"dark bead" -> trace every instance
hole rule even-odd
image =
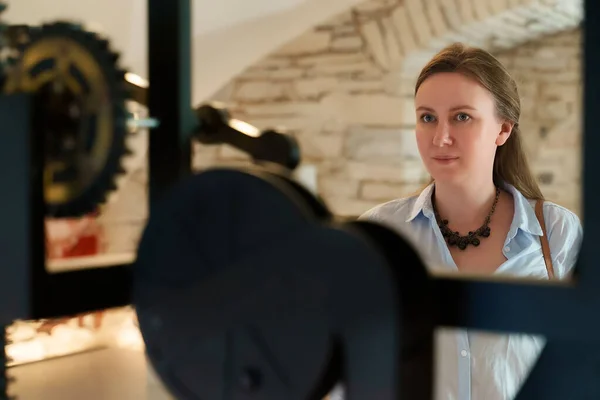
[[[443,225],[447,225],[449,221],[447,220],[443,220],[442,223]]]
[[[452,246],[456,245],[456,239],[452,237],[448,239],[448,243],[451,247]]]
[[[471,231],[470,230],[468,234],[469,236],[473,235],[473,232]]]
[[[480,244],[480,240],[477,238],[473,238],[471,242],[472,245],[477,246]]]
[[[459,232],[457,231],[453,233],[455,233],[455,235],[459,236]]]
[[[467,246],[467,244],[466,243],[461,241],[458,245],[458,246],[461,250],[465,250]]]

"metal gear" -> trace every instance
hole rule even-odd
[[[121,159],[128,154],[126,139],[128,132],[127,90],[125,84],[125,71],[117,67],[118,55],[110,50],[108,41],[76,24],[65,22],[56,22],[28,29],[28,39],[19,43],[19,57],[14,66],[8,68],[3,88],[4,93],[32,93],[34,100],[33,128],[35,133],[43,138],[45,215],[51,217],[76,217],[95,211],[106,199],[108,194],[116,189],[115,179],[124,172]]]

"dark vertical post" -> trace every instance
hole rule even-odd
[[[600,152],[600,136],[598,132],[598,122],[596,118],[600,109],[600,58],[600,52],[597,47],[600,42],[600,26],[596,21],[600,20],[600,3],[596,0],[584,0],[583,43],[583,60],[582,64],[583,90],[583,122],[582,139],[583,211],[584,217],[582,222],[584,226],[583,245],[579,257],[577,268],[581,289],[585,294],[593,295],[594,300],[598,299],[598,289],[600,285],[600,269],[598,265],[597,247],[600,242],[600,233],[595,227],[600,225],[600,175],[599,171],[600,165],[599,150]]]
[[[0,118],[2,122],[0,150],[0,167],[3,187],[0,204],[0,254],[2,258],[0,286],[0,336],[2,326],[7,325],[16,319],[29,318],[30,307],[37,297],[41,296],[39,284],[45,273],[44,257],[43,210],[43,201],[40,157],[36,154],[37,146],[30,142],[36,138],[32,133],[31,121],[32,105],[29,95],[19,94],[17,95],[0,96]]]
[[[149,115],[159,120],[159,126],[151,131],[149,143],[149,178],[150,212],[157,199],[177,181],[191,172],[191,153],[190,136],[195,125],[191,102],[191,11],[190,0],[148,0],[148,14],[149,82],[148,101]]]

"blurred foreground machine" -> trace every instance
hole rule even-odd
[[[325,204],[290,176],[301,158],[294,138],[275,131],[262,131],[229,117],[224,109],[206,104],[194,110],[190,106],[190,1],[149,0],[149,88],[138,86],[118,65],[118,58],[105,39],[74,24],[59,22],[37,27],[5,26],[0,63],[0,122],[0,167],[3,189],[0,207],[0,295],[0,325],[16,320],[61,316],[134,303],[149,357],[168,389],[179,399],[321,399],[339,380],[345,384],[348,399],[432,399],[433,387],[433,337],[435,327],[446,326],[495,331],[544,334],[548,342],[542,356],[519,393],[518,399],[598,399],[600,370],[600,271],[592,248],[598,234],[587,228],[574,282],[564,283],[464,280],[429,276],[412,248],[399,236],[381,226],[365,222],[337,223]],[[77,216],[96,208],[115,187],[115,178],[122,172],[121,161],[127,152],[124,140],[130,128],[146,124],[153,127],[150,137],[150,215],[134,264],[50,274],[45,267],[44,216]],[[585,227],[594,227],[600,219],[598,183],[600,136],[591,134],[595,110],[600,103],[600,76],[591,72],[600,69],[600,53],[593,47],[600,38],[598,25],[585,25]],[[192,175],[190,164],[190,141],[228,143],[250,154],[258,163],[253,169],[218,168]],[[127,100],[147,102],[151,119],[136,120],[127,111]],[[587,1],[586,19],[600,18],[600,3]],[[0,379],[0,397],[7,396],[8,376]]]

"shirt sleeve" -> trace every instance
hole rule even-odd
[[[570,275],[576,263],[578,258],[583,236],[583,230],[580,220],[577,215],[563,207],[546,201],[544,209],[544,215],[553,265],[556,276],[560,279],[564,278]]]

